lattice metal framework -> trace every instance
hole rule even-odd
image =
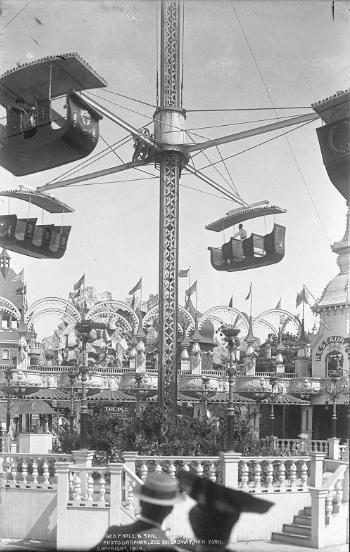
[[[178,271],[179,181],[182,166],[184,162],[184,155],[169,143],[160,155],[160,238],[159,265],[160,269],[159,290],[159,329],[160,335],[158,389],[158,398],[159,406],[165,410],[170,417],[176,417],[177,391],[177,319],[178,297],[177,275]],[[164,0],[162,4],[161,63],[161,110],[174,109],[180,111],[180,31],[179,4],[178,0]]]

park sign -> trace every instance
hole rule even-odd
[[[333,350],[340,350],[340,346],[344,344],[344,342],[345,338],[341,336],[329,336],[328,338],[322,341],[322,342],[317,349],[315,357],[316,362],[317,361],[321,361],[322,354],[326,347],[328,347]]]

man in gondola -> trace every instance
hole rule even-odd
[[[243,228],[243,224],[239,224],[239,229],[237,233],[232,237],[234,238],[239,237],[241,241],[242,241],[247,238],[247,233],[245,229]]]

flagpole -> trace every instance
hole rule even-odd
[[[141,278],[140,293],[140,320],[142,324],[142,280]]]
[[[251,289],[250,304],[250,317],[252,317],[252,304],[253,294],[252,281],[251,283]]]
[[[190,270],[191,266],[189,266],[188,277],[188,289],[190,289]],[[186,291],[185,294],[185,308],[186,306],[187,300]]]
[[[196,315],[197,317],[198,307],[198,303],[197,305],[198,301],[198,289],[197,291],[198,286],[196,284]]]
[[[231,327],[233,324],[233,311],[231,310]],[[233,306],[233,294],[231,294],[231,308],[232,310]]]

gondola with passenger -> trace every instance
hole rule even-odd
[[[0,246],[11,251],[33,257],[43,259],[60,259],[65,253],[71,228],[71,226],[58,225],[52,224],[37,224],[37,218],[27,216],[26,218],[19,218],[14,214],[0,215]],[[19,199],[27,202],[51,213],[61,214],[74,212],[72,208],[47,194],[34,191],[21,187],[19,191],[10,191],[0,192],[0,196],[11,198]]]
[[[272,232],[262,235],[253,233],[248,237],[244,239],[238,239],[232,236],[229,241],[223,244],[221,248],[213,247],[208,247],[211,253],[211,264],[215,270],[230,272],[239,271],[261,267],[277,263],[281,261],[285,252],[285,227],[275,223]],[[250,219],[263,216],[285,213],[286,210],[263,201],[248,207],[238,208],[230,211],[223,217],[206,226],[206,229],[219,232]]]
[[[76,54],[65,54],[61,56],[52,56],[19,66],[4,73],[0,78],[0,103],[6,110],[6,124],[0,124],[0,165],[16,176],[22,176],[57,167],[86,157],[93,151],[97,144],[99,136],[99,121],[103,116],[79,96],[77,91],[106,86],[106,82],[95,73],[85,61]]]

